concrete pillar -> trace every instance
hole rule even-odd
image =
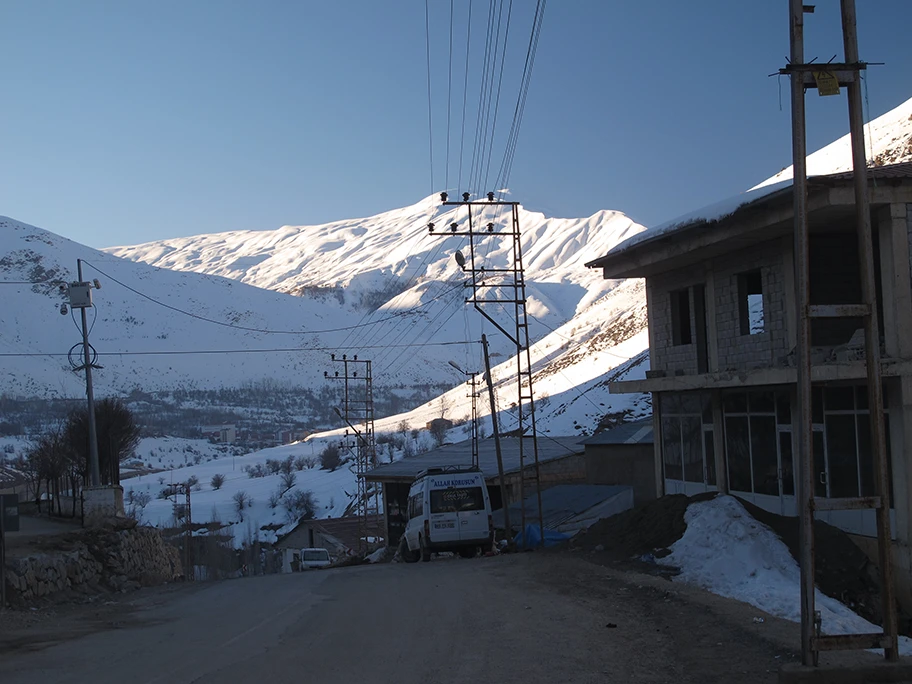
[[[875,217],[875,224],[879,235],[880,255],[880,273],[883,301],[883,320],[886,354],[894,358],[912,358],[912,282],[910,282],[909,235],[907,224],[907,205],[902,203],[894,203],[878,211]]]
[[[713,439],[716,476],[716,485],[720,493],[728,493],[727,462],[725,456],[725,443],[724,420],[722,405],[722,396],[720,390],[714,390],[711,394],[713,422]]]
[[[781,252],[783,256],[783,282],[785,302],[785,317],[787,346],[790,351],[797,347],[797,330],[796,326],[797,316],[795,281],[794,248],[792,237],[783,239]]]
[[[912,376],[904,376],[893,381],[885,382],[890,428],[888,436],[891,448],[893,496],[892,504],[895,515],[893,553],[897,599],[908,609],[912,608],[912,461]]]
[[[123,488],[119,485],[108,485],[110,486],[88,487],[83,488],[83,506],[85,526],[92,526],[99,525],[112,518],[125,518]]]
[[[661,397],[660,393],[652,392],[653,426],[653,438],[655,474],[656,497],[659,498],[665,495],[663,457],[663,444],[661,418]]]
[[[708,354],[708,364],[710,372],[719,372],[718,342],[715,282],[714,273],[711,267],[705,275],[706,318]]]

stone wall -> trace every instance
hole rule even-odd
[[[12,605],[21,605],[33,600],[67,590],[88,591],[101,587],[116,591],[136,589],[142,586],[150,586],[179,579],[183,572],[178,550],[164,542],[159,531],[152,528],[136,527],[132,529],[88,530],[64,536],[53,542],[41,542],[46,549],[20,558],[8,558],[6,564],[6,575],[8,599]],[[46,547],[57,544],[57,550]]]

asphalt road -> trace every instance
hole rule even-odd
[[[522,682],[526,684],[569,682],[775,682],[778,665],[795,657],[788,644],[797,642],[797,626],[769,618],[758,624],[755,609],[694,590],[681,589],[666,580],[610,570],[564,554],[531,554],[493,558],[436,560],[428,564],[394,564],[241,579],[175,589],[157,598],[155,592],[138,591],[122,618],[105,617],[89,635],[47,635],[43,643],[32,638],[7,642],[0,660],[0,680],[3,684],[92,682],[96,684],[213,682],[379,683]]]

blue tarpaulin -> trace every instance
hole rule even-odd
[[[541,546],[541,532],[538,525],[531,524],[527,524],[525,531],[525,541],[522,533],[517,534],[514,539],[514,543],[517,548],[533,548]],[[570,539],[568,535],[553,530],[545,529],[544,546],[549,547],[558,545]]]

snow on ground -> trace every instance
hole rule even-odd
[[[672,554],[656,561],[661,564],[680,568],[681,573],[674,579],[694,584],[721,596],[732,598],[748,603],[771,615],[795,622],[800,622],[800,569],[785,544],[767,527],[753,518],[736,499],[730,496],[717,496],[711,500],[689,504],[685,514],[686,530],[682,538],[671,547]],[[870,633],[881,629],[863,619],[837,600],[826,596],[817,589],[815,603],[822,616],[822,631],[827,634]],[[900,652],[904,655],[912,654],[912,639],[900,637]]]
[[[6,460],[10,461],[15,460],[20,456],[25,456],[26,452],[31,445],[31,440],[22,436],[2,436],[0,439],[0,460]]]
[[[269,500],[281,487],[281,474],[251,478],[244,468],[265,463],[267,459],[284,460],[289,457],[316,457],[329,440],[316,440],[311,442],[280,446],[241,456],[221,458],[171,470],[132,477],[122,482],[128,508],[132,492],[148,494],[152,499],[140,512],[142,522],[162,527],[174,526],[174,500],[157,498],[169,484],[184,482],[194,476],[198,478],[200,490],[191,492],[192,518],[194,522],[220,521],[231,525],[237,546],[257,534],[262,541],[272,541],[284,531],[260,531],[260,527],[271,524],[289,525],[289,520],[281,504],[274,508],[270,507]],[[356,489],[355,477],[346,464],[335,471],[320,470],[318,466],[295,471],[296,484],[292,490],[311,491],[316,499],[318,517],[333,517],[342,515]],[[252,501],[243,511],[238,511],[234,496],[243,491]],[[221,489],[213,489],[212,480],[217,473],[225,477]],[[181,495],[176,503],[183,504],[185,498]]]
[[[244,450],[237,446],[211,443],[207,440],[172,437],[150,437],[141,439],[132,458],[128,459],[127,464],[141,463],[144,467],[158,470],[165,469],[181,468],[185,466],[196,465],[204,461],[212,461],[217,459],[241,455]]]
[[[864,126],[866,155],[869,163],[873,161],[879,164],[889,164],[909,161],[912,156],[912,98]],[[808,176],[831,174],[852,170],[851,138],[850,133],[846,135],[809,155],[806,162]],[[794,169],[790,166],[755,186],[752,190],[784,181],[791,181]]]

